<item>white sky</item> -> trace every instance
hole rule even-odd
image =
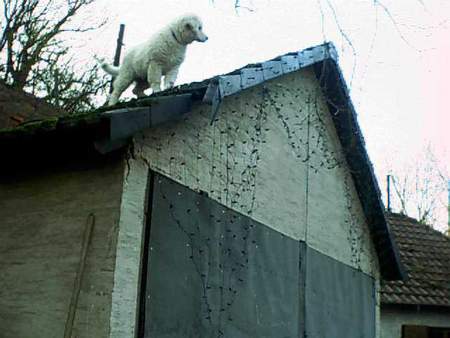
[[[425,147],[430,144],[442,167],[450,168],[450,121],[447,101],[450,91],[447,81],[450,77],[450,0],[383,0],[377,7],[372,0],[264,0],[242,1],[243,5],[250,7],[252,11],[242,9],[236,12],[233,6],[233,0],[167,0],[161,1],[139,0],[99,0],[90,10],[91,15],[108,18],[108,24],[83,41],[88,57],[94,53],[111,59],[114,52],[119,23],[125,23],[125,51],[130,47],[148,38],[152,33],[175,17],[186,12],[194,12],[203,18],[205,31],[210,38],[206,44],[195,43],[189,47],[186,60],[180,70],[178,84],[200,80],[235,69],[249,63],[266,60],[287,52],[299,50],[322,43],[324,39],[334,41],[339,53],[341,67],[349,85],[351,79],[351,95],[366,142],[370,158],[374,164],[382,191],[389,165],[395,170],[400,170],[417,159]],[[340,26],[352,41],[354,52],[340,34],[329,3],[334,5]],[[447,223],[446,210],[442,205],[441,224]],[[382,5],[388,7],[397,25],[392,22]]]

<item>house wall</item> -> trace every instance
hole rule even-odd
[[[381,338],[402,338],[402,325],[420,325],[434,327],[444,327],[446,328],[450,327],[450,311],[444,311],[440,309],[433,310],[425,309],[416,310],[410,309],[383,306],[381,312]]]
[[[341,149],[327,106],[312,69],[307,68],[225,98],[220,107],[217,120],[211,125],[211,107],[204,104],[194,105],[192,113],[179,123],[150,129],[135,138],[135,157],[145,160],[151,169],[163,174],[192,189],[206,192],[213,199],[228,207],[254,219],[293,239],[304,241],[312,248],[347,265],[374,277],[378,276],[377,260],[364,215]]]
[[[10,178],[3,177],[0,186],[0,320],[1,336],[6,338],[63,337],[70,327],[69,308],[74,307],[72,337],[108,337],[113,279],[122,187],[123,164],[120,159],[107,164],[85,165],[81,168],[61,169],[36,173],[33,169],[25,176]],[[84,274],[78,275],[83,245],[86,249]],[[80,282],[79,297],[76,303],[77,276]],[[85,230],[93,224],[91,237]]]

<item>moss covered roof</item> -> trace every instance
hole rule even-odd
[[[17,127],[1,129],[0,132],[0,139],[8,139],[26,136],[31,136],[61,128],[69,128],[85,124],[92,124],[100,121],[102,117],[101,113],[97,111],[73,115],[65,115],[58,117],[53,117],[45,119],[26,122],[19,125]]]
[[[112,107],[108,106],[104,106],[92,111],[77,114],[67,115],[63,115],[41,119],[31,120],[18,125],[18,126],[0,129],[0,139],[10,139],[24,137],[31,137],[38,134],[44,133],[58,129],[74,128],[98,123],[103,119],[108,119],[106,112],[118,109],[144,107],[152,106],[158,98],[181,94],[190,93],[194,99],[202,99],[210,79],[202,82],[196,82],[175,87],[165,91],[152,95],[148,97],[121,102]]]

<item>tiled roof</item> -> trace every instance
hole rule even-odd
[[[7,128],[14,128],[22,123],[37,120],[60,116],[64,113],[63,111],[30,94],[15,89],[1,81],[0,82],[0,129]]]
[[[420,223],[414,219],[403,215],[395,214],[388,214],[388,220],[400,253],[400,257],[407,273],[408,278],[404,281],[382,281],[381,296],[382,303],[387,304],[399,304],[422,305],[450,306],[450,238],[426,225]]]

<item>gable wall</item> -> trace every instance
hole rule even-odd
[[[122,185],[123,164],[121,160],[103,166],[87,167],[80,169],[56,169],[50,172],[31,173],[29,177],[20,177],[13,179],[2,178],[0,185],[0,271],[0,320],[1,336],[6,338],[11,337],[63,337],[65,329],[69,327],[68,314],[76,283],[85,233],[86,229],[92,220],[88,215],[94,215],[91,239],[86,242],[86,253],[84,273],[80,278],[80,291],[77,306],[75,302],[72,337],[107,337],[109,330],[113,277]]]
[[[311,247],[339,261],[373,276],[378,276],[378,265],[362,209],[349,173],[325,102],[312,70],[308,68],[285,76],[226,98],[221,104],[215,123],[210,125],[211,107],[203,104],[197,105],[186,119],[178,123],[149,130],[136,137],[135,156],[144,159],[152,169],[163,174],[192,189],[206,192],[211,198],[266,225],[294,239],[304,241]]]

